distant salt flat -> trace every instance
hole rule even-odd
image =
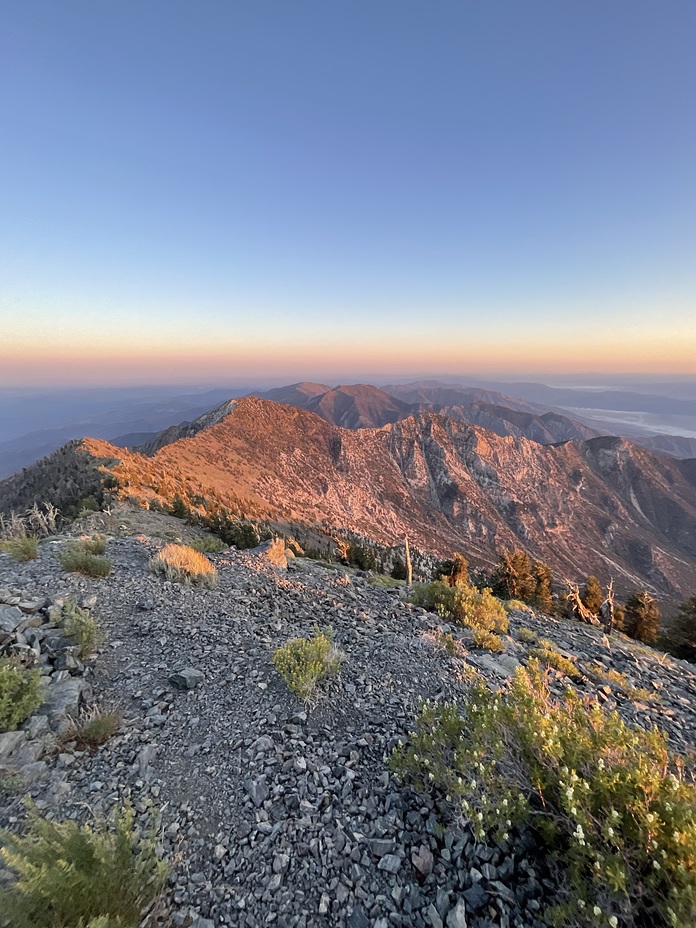
[[[611,427],[612,431],[625,431],[643,435],[664,434],[689,438],[696,438],[696,421],[693,417],[683,416],[665,416],[653,413],[601,409],[582,407],[562,406],[563,409],[592,425],[598,426],[601,422]]]

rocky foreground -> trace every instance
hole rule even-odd
[[[150,533],[128,538],[116,525],[107,552],[114,569],[105,581],[63,573],[58,556],[63,539],[44,541],[38,559],[21,565],[0,554],[0,644],[33,647],[45,672],[46,703],[18,732],[0,735],[0,776],[18,775],[25,785],[0,792],[0,824],[18,827],[22,817],[21,794],[28,793],[45,815],[88,819],[129,798],[144,828],[156,823],[172,874],[158,924],[180,926],[335,926],[339,928],[537,926],[541,908],[554,891],[549,872],[519,834],[495,849],[477,843],[444,802],[410,793],[393,778],[385,761],[396,743],[412,728],[420,699],[454,699],[463,696],[478,672],[493,686],[501,685],[528,653],[523,626],[545,636],[590,675],[580,686],[638,725],[664,727],[675,750],[689,754],[696,743],[696,675],[694,668],[616,635],[608,645],[598,629],[515,611],[502,656],[470,649],[469,634],[404,601],[403,590],[377,589],[365,576],[296,557],[279,569],[259,553],[229,549],[210,557],[219,574],[213,591],[164,581],[150,572],[149,560],[164,542]],[[344,658],[340,675],[322,684],[315,704],[308,708],[289,692],[271,661],[275,649],[291,638],[310,635],[316,626],[331,626]],[[56,605],[70,595],[92,609],[105,637],[96,657],[85,665],[57,645]],[[92,754],[57,738],[80,703],[119,707],[124,717],[119,733]],[[452,655],[437,641],[442,632],[452,633],[462,646]],[[156,528],[182,532],[181,524],[159,515]],[[551,672],[559,690],[569,682],[562,674]],[[605,677],[611,669],[624,675],[620,684]]]

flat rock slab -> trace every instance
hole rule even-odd
[[[205,678],[203,672],[194,668],[189,667],[176,672],[169,676],[169,681],[178,688],[184,690],[190,690],[195,688],[198,684],[203,682]]]
[[[13,633],[21,622],[26,618],[24,614],[17,606],[0,606],[0,630],[10,633]]]

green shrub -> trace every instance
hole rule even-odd
[[[87,553],[95,555],[102,555],[106,552],[107,540],[106,536],[99,534],[95,535],[81,540],[84,549]]]
[[[456,621],[461,624],[478,631],[507,633],[509,626],[509,622],[505,608],[502,602],[491,594],[491,590],[485,587],[481,592],[468,585],[461,585],[454,588],[453,603],[451,607],[451,614]]]
[[[519,640],[526,644],[536,644],[539,639],[537,634],[532,630],[526,627],[522,627],[518,629],[517,634]]]
[[[530,649],[529,654],[530,659],[538,661],[541,664],[554,669],[572,679],[578,680],[582,678],[582,673],[573,662],[559,653],[555,646],[547,646],[550,644],[547,639],[541,639],[540,643],[541,647]]]
[[[274,653],[273,662],[290,690],[304,700],[309,700],[318,682],[329,675],[337,672],[340,666],[339,654],[334,644],[331,630],[316,631],[311,639],[298,638],[289,642]]]
[[[63,607],[60,624],[67,637],[72,638],[78,644],[80,657],[87,657],[92,652],[99,642],[101,637],[98,625],[89,610],[80,608],[75,602],[68,600]]]
[[[221,538],[211,535],[192,540],[189,544],[191,548],[201,554],[205,555],[218,553],[228,547]]]
[[[484,631],[506,633],[509,625],[504,605],[485,587],[481,592],[471,585],[461,583],[453,587],[441,580],[425,584],[415,584],[410,601],[431,611],[436,611],[441,615],[467,627]]]
[[[511,611],[533,614],[534,612],[532,607],[518,599],[510,599],[503,604],[508,612],[513,612]]]
[[[18,562],[26,562],[37,558],[38,554],[38,536],[31,534],[20,534],[20,535],[0,541],[0,551],[8,555]]]
[[[392,758],[393,770],[420,791],[438,790],[459,807],[479,840],[506,840],[512,827],[523,824],[533,832],[540,856],[545,857],[558,875],[557,903],[545,915],[551,924],[571,926],[690,928],[696,923],[696,788],[683,777],[684,761],[669,754],[666,739],[660,732],[631,728],[615,713],[606,713],[597,702],[582,698],[571,688],[557,701],[551,695],[539,664],[531,661],[529,668],[520,668],[504,692],[491,693],[485,685],[473,688],[461,711],[454,705],[426,704],[409,743],[398,748]]]
[[[25,789],[25,783],[21,776],[14,774],[10,774],[0,773],[0,802],[3,802],[22,793]]]
[[[473,638],[473,646],[478,649],[487,650],[492,652],[501,653],[505,650],[504,642],[500,636],[491,632],[483,630],[475,630]]]
[[[389,589],[400,587],[404,585],[404,581],[397,579],[393,577],[381,574],[373,574],[367,578],[367,583],[378,588]]]
[[[60,555],[60,561],[63,569],[69,572],[77,572],[93,578],[105,578],[111,573],[111,564],[109,560],[96,554],[89,548],[94,546],[92,540],[73,540],[66,543]]]
[[[167,867],[158,860],[154,841],[137,836],[133,826],[133,812],[128,809],[119,809],[110,825],[100,824],[93,828],[70,821],[58,822],[45,820],[35,810],[29,809],[27,834],[23,836],[5,832],[1,852],[5,865],[17,874],[15,886],[0,891],[1,924],[19,928],[78,928],[83,925],[92,928],[136,928],[140,923],[143,909],[161,893],[167,874]]]
[[[22,668],[17,661],[11,658],[0,658],[0,731],[13,731],[38,708],[42,701],[41,677],[39,669],[26,670]]]
[[[443,581],[439,580],[424,584],[417,583],[413,585],[409,601],[414,604],[430,611],[444,610],[451,615],[451,609],[453,605],[455,589]]]

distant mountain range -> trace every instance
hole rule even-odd
[[[312,411],[333,423],[350,428],[382,426],[426,409],[489,428],[501,436],[524,437],[544,443],[609,434],[625,435],[643,446],[681,458],[696,457],[696,383],[655,384],[636,384],[643,392],[546,386],[542,384],[493,382],[471,385],[426,380],[380,388],[368,385],[336,386],[306,382],[255,394]],[[154,441],[161,430],[196,418],[229,398],[244,395],[248,390],[217,389],[196,393],[170,389],[169,394],[158,396],[150,389],[130,390],[66,391],[64,396],[21,395],[0,391],[0,479],[19,471],[74,438],[88,436],[103,438],[119,446],[132,448]],[[22,421],[30,427],[26,433],[21,432]],[[528,420],[512,413],[529,413]],[[67,420],[72,409],[79,417]]]
[[[492,564],[501,548],[518,545],[551,564],[558,577],[615,576],[620,591],[646,587],[671,600],[691,595],[696,587],[696,461],[678,461],[609,436],[544,445],[523,437],[502,436],[461,419],[421,410],[402,418],[403,406],[384,399],[372,390],[336,388],[321,392],[318,384],[293,386],[297,397],[316,406],[315,412],[252,396],[226,403],[192,423],[165,431],[140,454],[95,439],[73,442],[25,472],[0,483],[0,509],[22,508],[45,495],[60,504],[68,497],[92,492],[105,481],[118,482],[119,493],[141,504],[170,504],[176,494],[199,505],[221,506],[281,525],[303,524],[326,532],[346,529],[392,546],[407,536],[415,546],[443,557],[461,549],[477,564]],[[360,430],[338,426],[320,416],[319,411],[353,423],[367,416],[396,416],[396,421]]]

